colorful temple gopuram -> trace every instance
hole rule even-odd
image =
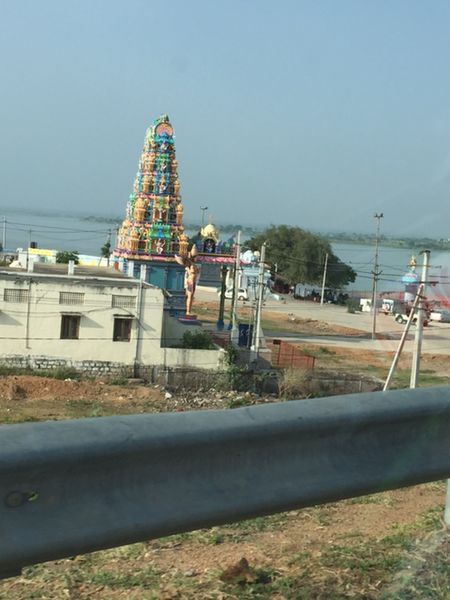
[[[161,115],[147,130],[132,193],[129,197],[126,210],[126,216],[118,232],[117,245],[112,255],[118,268],[136,277],[140,277],[142,272],[141,266],[145,265],[145,280],[149,283],[172,292],[184,292],[184,268],[175,260],[174,255],[186,256],[190,247],[190,243],[183,226],[183,206],[181,199],[173,129],[167,115]],[[234,263],[234,244],[231,240],[220,244],[219,235],[211,224],[202,229],[194,242],[198,251],[196,262],[202,272],[202,264],[206,264],[205,275],[210,280],[219,279],[220,265]]]
[[[134,181],[133,190],[129,197],[126,210],[126,216],[118,232],[117,246],[113,254],[118,261],[121,270],[125,270],[136,276],[140,275],[142,264],[147,266],[145,279],[156,286],[171,290],[182,290],[184,273],[182,268],[173,259],[174,253],[186,255],[188,247],[188,239],[184,232],[182,221],[183,213],[174,144],[173,129],[167,116],[163,114],[147,130],[137,173]]]

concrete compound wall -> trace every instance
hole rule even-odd
[[[94,376],[110,376],[137,377],[145,379],[153,383],[159,383],[163,385],[186,386],[193,389],[202,385],[212,377],[211,381],[215,381],[215,376],[221,371],[217,366],[217,362],[212,359],[206,363],[204,359],[199,361],[198,366],[194,363],[188,367],[184,367],[174,361],[168,365],[127,365],[106,361],[76,361],[44,356],[32,356],[11,355],[0,357],[0,365],[16,369],[53,370],[64,368],[70,368],[83,373]],[[217,358],[218,352],[214,351],[190,350],[191,353],[204,352],[212,352]]]

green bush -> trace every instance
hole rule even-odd
[[[181,347],[187,349],[214,349],[215,347],[212,341],[211,335],[207,331],[202,331],[194,332],[186,331],[183,335]]]
[[[347,311],[347,312],[352,313],[352,314],[359,310],[359,304],[358,300],[351,298],[350,298],[346,301]]]
[[[56,257],[56,263],[68,264],[69,263],[72,259],[77,266],[79,263],[79,255],[78,251],[73,250],[75,251],[61,251],[57,252]]]

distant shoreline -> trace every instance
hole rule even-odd
[[[380,240],[380,246],[402,250],[411,250],[417,252],[425,249],[441,251],[450,251],[450,240],[441,238],[391,236],[381,235]],[[103,224],[108,225],[112,228],[119,228],[123,220],[123,215],[107,216],[83,213],[72,211],[50,210],[30,208],[26,210],[27,217],[53,218],[77,218],[80,222]],[[375,246],[375,235],[352,232],[345,232],[333,233],[316,231],[305,228],[305,229],[321,236],[333,244],[347,244],[369,246]],[[273,223],[265,227],[215,222],[221,234],[235,235],[240,229],[244,240],[259,234],[266,228],[271,227]],[[25,207],[0,207],[0,217],[2,212],[17,215],[23,216]],[[200,230],[200,223],[184,223],[185,229],[192,232]]]

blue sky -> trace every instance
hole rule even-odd
[[[167,2],[148,0],[20,0],[0,0],[1,129],[0,160],[0,204],[122,216],[136,170],[146,128],[158,114],[168,113],[174,127],[186,221],[201,220],[200,206],[209,206],[214,221],[250,224],[288,223],[315,230],[374,231],[374,212],[384,211],[383,230],[388,233],[450,237],[450,79],[448,75],[450,52],[450,3],[444,1],[282,0],[276,3],[263,0],[174,0]]]

